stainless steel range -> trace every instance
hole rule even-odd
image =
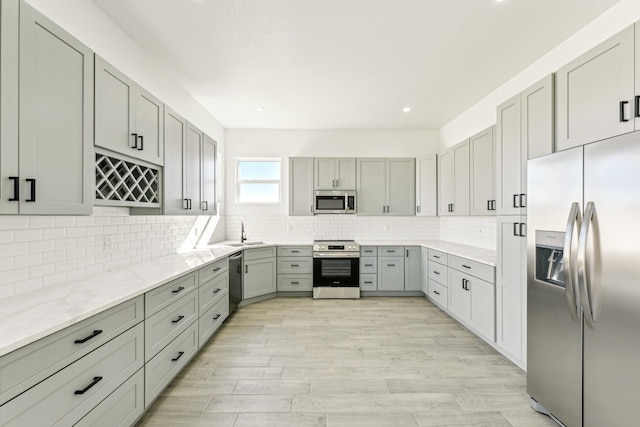
[[[347,299],[360,298],[359,277],[359,267],[360,245],[352,240],[315,240],[313,246],[313,299],[336,298]]]

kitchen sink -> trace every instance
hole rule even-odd
[[[233,243],[227,243],[228,246],[237,247],[248,246],[264,244],[264,242],[262,241],[247,241],[240,243],[241,242]]]

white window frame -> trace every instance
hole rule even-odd
[[[235,188],[235,200],[236,204],[251,205],[249,204],[268,205],[276,205],[281,203],[282,197],[282,181],[283,171],[281,158],[235,158],[235,179],[236,183]],[[278,162],[280,166],[280,175],[278,180],[270,180],[266,179],[260,180],[240,180],[239,175],[239,167],[240,163],[244,163],[247,162]],[[241,201],[240,192],[241,184],[252,184],[250,183],[278,184],[278,200],[273,202],[243,201]]]

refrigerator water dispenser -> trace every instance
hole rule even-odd
[[[565,236],[565,232],[546,231],[536,230],[535,236],[536,250],[536,267],[535,276],[537,280],[561,287],[565,286],[563,262],[563,245]]]

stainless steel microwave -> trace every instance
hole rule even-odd
[[[336,191],[315,191],[314,210],[314,214],[352,214],[356,213],[356,191]]]

